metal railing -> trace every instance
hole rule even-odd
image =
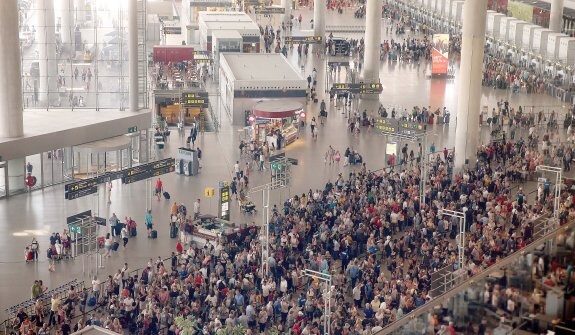
[[[432,298],[432,300],[411,312],[404,315],[401,319],[389,324],[382,329],[374,334],[380,335],[391,334],[396,334],[400,328],[404,326],[416,318],[426,313],[431,311],[437,306],[445,302],[475,283],[486,278],[494,272],[502,268],[507,267],[516,262],[518,258],[534,250],[547,242],[555,238],[560,234],[564,233],[569,229],[575,228],[575,220],[561,226],[557,227],[551,231],[543,235],[525,247],[502,259],[497,263],[485,269],[472,277],[468,277],[467,274],[460,276],[457,283],[444,293]]]

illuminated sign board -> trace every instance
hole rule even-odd
[[[170,173],[175,171],[175,158],[169,158],[145,164],[125,170],[122,180],[123,184],[128,184],[154,177],[161,176],[159,175]]]
[[[65,199],[72,200],[85,196],[97,193],[98,191],[97,185],[113,181],[119,179],[123,178],[125,171],[123,170],[121,171],[111,172],[95,177],[87,179],[76,181],[65,185]]]
[[[377,118],[376,117],[374,126],[376,130],[378,130],[382,132],[391,133],[397,133],[399,128],[398,127],[398,121],[394,119],[386,118]]]
[[[228,182],[220,182],[219,187],[220,192],[219,211],[219,217],[224,220],[229,221],[230,219],[230,188]]]
[[[285,8],[279,7],[258,7],[260,8],[255,8],[255,14],[262,14],[266,15],[271,14],[284,14],[285,12]]]
[[[395,135],[398,134],[412,136],[421,134],[425,133],[426,129],[426,124],[415,123],[411,122],[401,121],[395,119],[389,118],[375,118],[375,123],[374,127],[381,132]]]
[[[187,92],[182,94],[182,103],[185,107],[208,108],[209,103],[208,92]]]
[[[178,26],[167,26],[163,28],[164,35],[165,34],[174,34],[178,35],[182,33],[182,28]]]
[[[321,44],[323,40],[322,36],[286,36],[284,39],[285,44]]]
[[[332,87],[332,91],[348,91],[352,93],[359,94],[380,94],[383,90],[382,83],[334,83]]]
[[[399,124],[400,133],[406,135],[415,135],[423,133],[426,131],[426,124],[424,124],[409,122],[401,121]]]

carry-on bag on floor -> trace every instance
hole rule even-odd
[[[119,247],[119,241],[118,243],[117,241],[113,243],[112,248],[113,251],[117,251]]]
[[[129,233],[131,237],[135,237],[137,234],[137,229],[136,227],[132,227],[129,229]]]
[[[164,192],[163,195],[166,200],[169,200],[171,197],[169,193],[168,192]]]
[[[174,239],[177,238],[178,232],[178,228],[175,224],[171,223],[170,228],[170,238]]]
[[[156,230],[152,230],[151,233],[151,237],[152,239],[156,239],[157,237],[157,232]]]

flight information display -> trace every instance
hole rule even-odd
[[[394,119],[386,118],[377,118],[376,117],[374,126],[376,130],[378,130],[382,132],[391,133],[397,133],[398,131],[398,121]]]
[[[348,91],[355,94],[380,94],[383,90],[382,83],[334,83],[331,90],[338,91]]]
[[[175,171],[175,158],[169,158],[158,161],[145,164],[125,170],[125,175],[122,179],[123,184],[128,184],[154,177],[161,176],[159,175],[170,173]]]
[[[286,36],[284,39],[285,44],[320,44],[324,41],[323,40],[322,36]]]

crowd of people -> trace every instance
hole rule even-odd
[[[382,328],[430,300],[431,273],[447,266],[457,268],[457,247],[453,238],[458,229],[457,222],[442,214],[442,209],[462,210],[468,222],[465,250],[468,259],[464,270],[473,275],[531,242],[534,236],[532,221],[549,210],[545,194],[537,201],[528,203],[522,188],[514,195],[510,189],[518,180],[509,167],[537,163],[542,154],[529,149],[523,141],[495,143],[479,149],[477,168],[454,175],[448,172],[454,156],[437,153],[429,158],[429,183],[424,202],[420,199],[419,186],[421,176],[418,167],[371,172],[366,170],[365,165],[318,188],[293,197],[280,206],[274,206],[270,223],[270,257],[261,265],[261,237],[256,229],[235,240],[220,240],[202,245],[178,242],[179,246],[169,261],[151,260],[137,277],[124,276],[127,268],[109,277],[104,284],[95,279],[93,291],[82,298],[67,298],[65,305],[70,313],[48,324],[70,325],[76,306],[96,304],[101,312],[77,323],[79,329],[87,324],[100,324],[120,332],[138,332],[154,335],[163,329],[170,334],[176,333],[174,318],[182,315],[194,319],[204,334],[216,334],[224,328],[241,325],[250,333],[260,333],[273,328],[298,334],[321,333],[323,329],[325,287],[322,282],[304,277],[304,268],[331,275],[333,281],[331,327],[334,334],[362,334]],[[567,216],[574,217],[568,198],[563,204]],[[336,153],[329,151],[326,159],[335,161]],[[254,154],[257,149],[248,146],[244,149]]]

